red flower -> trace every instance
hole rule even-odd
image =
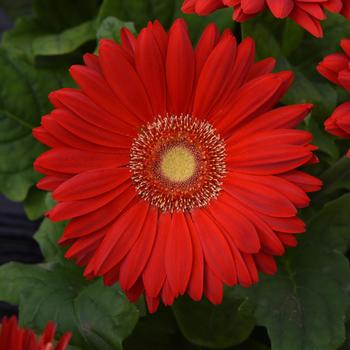
[[[330,81],[343,87],[350,93],[350,39],[345,39],[340,42],[341,49],[342,47],[344,53],[336,53],[326,56],[320,64],[317,67],[318,72]],[[337,107],[331,116],[325,122],[325,129],[330,133],[334,135],[350,139],[350,101]],[[350,149],[348,155],[350,158]]]
[[[330,81],[343,87],[350,92],[350,39],[345,39],[340,42],[340,45],[344,52],[331,54],[325,57],[321,63],[317,67],[318,72]]]
[[[17,319],[13,316],[10,320],[5,317],[0,326],[0,349],[3,350],[63,350],[67,349],[71,335],[70,333],[64,334],[57,344],[54,340],[56,331],[56,328],[54,324],[50,322],[38,340],[33,331],[20,328],[17,324]]]
[[[234,10],[233,19],[239,22],[243,22],[255,16],[263,11],[267,6],[276,18],[290,18],[313,35],[317,37],[323,37],[323,31],[319,21],[326,19],[325,10],[343,14],[346,18],[350,18],[350,0],[185,0],[182,7],[183,13],[196,13],[199,15],[207,15],[220,8],[225,7],[232,7]]]
[[[47,176],[37,184],[42,189],[53,191],[53,197],[60,203],[47,214],[54,221],[71,219],[59,243],[72,245],[66,254],[66,258],[76,258],[78,264],[87,265],[85,273],[88,277],[103,276],[106,284],[118,282],[131,300],[136,300],[144,292],[151,312],[156,309],[161,298],[168,306],[177,296],[187,293],[195,300],[201,300],[203,293],[214,303],[221,303],[224,284],[249,286],[258,281],[258,271],[273,274],[277,270],[273,255],[284,255],[285,246],[296,246],[295,234],[305,231],[304,223],[296,217],[297,209],[310,204],[305,192],[319,190],[320,180],[295,169],[315,160],[309,132],[294,129],[310,111],[311,105],[307,104],[273,108],[291,85],[292,72],[271,73],[275,63],[272,57],[254,64],[254,41],[246,38],[238,47],[232,33],[227,31],[220,37],[215,25],[208,25],[195,50],[192,47],[184,21],[178,19],[167,34],[157,21],[143,29],[137,39],[125,28],[122,32],[122,46],[106,39],[100,42],[99,57],[89,54],[84,57],[86,66],[73,66],[70,72],[81,89],[62,89],[51,94],[50,98],[56,109],[42,119],[42,126],[34,130],[35,137],[53,149],[36,159],[35,168]]]

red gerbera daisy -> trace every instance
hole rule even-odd
[[[350,93],[350,39],[345,39],[340,42],[341,49],[342,47],[344,53],[336,53],[326,56],[323,60],[317,67],[318,72],[330,81],[343,87]],[[350,139],[350,101],[337,107],[331,116],[325,122],[325,129],[330,133],[336,136],[344,137]],[[350,150],[348,154],[350,158]]]
[[[339,52],[326,56],[321,63],[318,64],[317,69],[319,73],[332,82],[341,86],[345,88],[350,93],[350,39],[343,39],[340,43],[341,48],[344,49],[342,53]]]
[[[267,7],[276,18],[290,18],[313,35],[317,37],[323,37],[323,31],[319,21],[326,19],[325,10],[343,14],[346,18],[350,18],[350,0],[185,0],[182,7],[183,13],[196,13],[199,15],[207,15],[220,8],[227,7],[234,8],[233,19],[239,22],[243,22],[255,16],[263,11]]]
[[[50,321],[42,334],[38,339],[35,335],[33,331],[20,328],[17,324],[17,320],[15,316],[8,320],[5,316],[0,327],[0,349],[3,350],[63,350],[67,349],[71,335],[70,333],[64,334],[61,339],[57,342],[54,341],[56,330],[56,326]]]
[[[208,25],[195,50],[191,44],[185,22],[178,19],[167,34],[158,22],[150,23],[136,39],[126,28],[121,33],[122,45],[103,39],[99,47],[99,56],[85,55],[85,66],[73,66],[70,72],[81,89],[62,89],[51,94],[50,98],[56,109],[42,119],[42,126],[34,130],[34,137],[53,148],[36,159],[35,168],[47,176],[37,184],[42,189],[53,191],[53,197],[60,203],[47,214],[54,221],[71,219],[59,243],[72,245],[65,256],[86,266],[86,277],[103,276],[107,285],[118,281],[130,300],[135,300],[144,292],[151,312],[156,309],[161,298],[168,306],[177,296],[187,293],[195,300],[201,300],[203,293],[214,303],[221,303],[224,284],[249,286],[258,280],[258,270],[274,274],[276,267],[273,256],[284,254],[284,246],[296,246],[295,234],[304,232],[304,223],[296,217],[298,208],[310,204],[306,192],[319,190],[320,180],[295,169],[314,160],[310,133],[294,129],[310,111],[311,105],[307,104],[273,108],[292,82],[292,72],[271,73],[275,63],[272,57],[254,64],[254,41],[248,38],[238,45],[230,30],[220,36],[215,25]]]

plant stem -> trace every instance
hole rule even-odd
[[[327,186],[331,186],[334,181],[340,178],[344,177],[344,175],[350,171],[350,159],[346,156],[348,155],[345,155],[337,161],[333,166],[328,169],[321,175],[321,179],[324,181],[325,187]]]
[[[335,191],[341,188],[339,185],[342,179],[346,178],[347,176],[350,177],[350,159],[345,155],[337,161],[333,166],[328,169],[319,177],[323,180],[324,184],[322,191],[321,191],[314,195],[312,199],[314,203],[318,203],[318,204],[322,203],[327,200],[330,195]]]

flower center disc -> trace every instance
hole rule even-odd
[[[197,163],[195,157],[191,151],[185,147],[181,145],[172,148],[163,153],[161,160],[160,165],[161,174],[170,181],[177,183],[184,182],[188,180],[194,176],[197,167]]]
[[[162,210],[172,212],[190,210],[196,207],[205,207],[209,201],[217,196],[221,189],[222,179],[226,173],[225,160],[225,144],[211,124],[193,118],[187,115],[173,116],[157,118],[154,122],[146,124],[135,139],[131,148],[129,166],[132,172],[132,180],[138,193],[141,197]]]

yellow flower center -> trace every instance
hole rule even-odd
[[[160,166],[162,175],[170,181],[175,183],[184,182],[188,180],[194,176],[197,167],[197,163],[194,155],[190,150],[183,146],[179,145],[169,149],[162,155]]]

